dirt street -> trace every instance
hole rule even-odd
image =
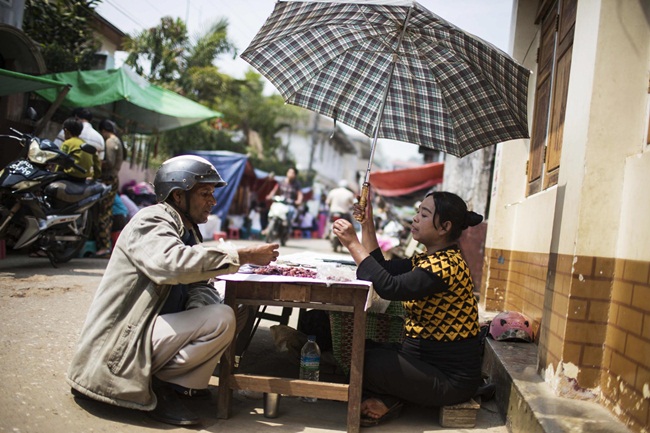
[[[74,399],[65,380],[65,374],[89,305],[107,263],[105,259],[75,259],[54,269],[47,259],[29,257],[10,252],[0,263],[0,346],[2,350],[0,354],[0,432],[70,433],[75,432],[149,432],[155,429],[170,431],[188,431],[156,422],[141,412],[123,409],[95,402]],[[236,395],[233,407],[233,416],[226,421],[215,417],[216,388],[213,388],[213,398],[194,407],[204,419],[203,427],[194,430],[210,432],[224,431],[237,432],[346,432],[345,417],[346,409],[345,402],[321,401],[315,404],[304,403],[295,398],[282,398],[279,418],[267,419],[262,416],[262,401],[256,396]],[[402,418],[374,430],[381,431],[428,431],[441,430],[435,415],[418,410],[406,410]],[[485,406],[480,412],[476,431],[506,433],[506,428],[494,410],[495,406]],[[331,253],[329,242],[322,240],[289,240],[288,247],[281,247],[281,256],[304,251],[319,251]],[[252,356],[263,356],[274,351],[267,327],[274,323],[263,321],[251,345]],[[236,245],[246,243],[250,241],[235,241]]]

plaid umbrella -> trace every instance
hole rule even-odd
[[[377,138],[405,141],[461,157],[486,146],[516,138],[528,138],[527,107],[527,89],[530,72],[492,45],[454,26],[415,2],[406,0],[290,1],[279,0],[269,18],[241,56],[273,84],[288,103],[312,110],[342,122],[373,138],[366,179],[367,184]]]

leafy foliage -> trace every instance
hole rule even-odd
[[[124,48],[129,54],[125,63],[133,67],[139,75],[143,75],[150,81],[156,84],[170,83],[178,80],[185,69],[186,61],[183,55],[187,50],[189,42],[186,25],[180,18],[174,19],[168,16],[161,18],[160,24],[156,27],[145,30],[136,36],[127,38],[124,44]]]
[[[126,63],[134,67],[137,72],[156,84],[166,87],[224,114],[223,118],[161,134],[160,149],[162,157],[172,156],[187,150],[228,150],[249,155],[254,166],[263,170],[284,173],[294,162],[284,154],[279,158],[281,142],[275,135],[283,125],[304,115],[304,111],[285,104],[279,95],[263,96],[264,84],[261,76],[250,70],[241,81],[221,72],[215,64],[220,56],[229,54],[236,56],[237,50],[227,35],[228,22],[223,19],[217,21],[203,34],[197,36],[193,43],[188,36],[184,23],[166,16],[157,27],[144,31],[128,40],[125,46],[129,54]]]
[[[92,28],[90,24],[94,13],[94,9],[101,0],[26,0],[23,23],[23,30],[39,45],[49,73],[91,69],[96,63],[95,53],[99,50],[100,44],[94,37]]]

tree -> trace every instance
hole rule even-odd
[[[125,63],[133,67],[138,74],[143,76],[155,84],[162,85],[175,83],[180,77],[185,68],[184,54],[187,50],[189,41],[185,24],[180,18],[174,19],[168,16],[162,18],[158,26],[143,31],[134,37],[128,36],[124,43],[124,48],[129,54]]]
[[[217,20],[204,34],[197,35],[194,42],[188,37],[186,25],[181,18],[162,17],[158,26],[145,30],[133,37],[128,36],[123,48],[129,53],[125,63],[135,68],[136,72],[156,84],[178,92],[201,102],[210,102],[214,97],[214,92],[222,90],[229,80],[228,76],[220,73],[214,63],[220,55],[231,53],[236,56],[236,49],[227,36],[228,21],[224,19]]]
[[[217,21],[193,41],[187,37],[187,30],[182,20],[165,17],[157,27],[144,31],[128,40],[124,47],[129,53],[126,63],[134,67],[137,72],[156,84],[166,87],[224,114],[224,118],[210,124],[204,123],[161,134],[161,156],[173,156],[187,149],[202,150],[228,150],[248,154],[256,167],[264,170],[284,173],[294,161],[278,159],[278,150],[281,142],[275,135],[279,129],[279,124],[299,117],[304,111],[288,105],[277,95],[263,96],[264,82],[259,74],[249,71],[243,80],[238,80],[220,72],[216,64],[220,56],[228,54],[237,55],[237,50],[227,35],[228,22],[224,19]],[[251,137],[258,137],[263,145],[261,149]]]
[[[41,49],[49,73],[91,69],[96,63],[95,53],[99,50],[100,44],[95,38],[90,22],[95,13],[94,9],[102,0],[26,0],[25,5],[23,24],[23,29],[37,44]]]

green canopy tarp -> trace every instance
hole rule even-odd
[[[99,112],[105,117],[112,117],[132,132],[146,134],[171,130],[190,125],[223,115],[178,94],[150,83],[126,66],[117,69],[107,70],[79,71],[51,74],[46,77],[72,85],[72,88],[61,105],[68,107],[85,107]],[[56,92],[51,90],[39,90],[37,94],[52,102],[56,97]]]
[[[19,93],[30,92],[43,89],[54,88],[51,92],[53,96],[52,101],[54,101],[58,94],[58,89],[67,85],[67,83],[52,79],[39,76],[35,76],[8,70],[4,69],[0,69],[0,96],[2,96]]]

